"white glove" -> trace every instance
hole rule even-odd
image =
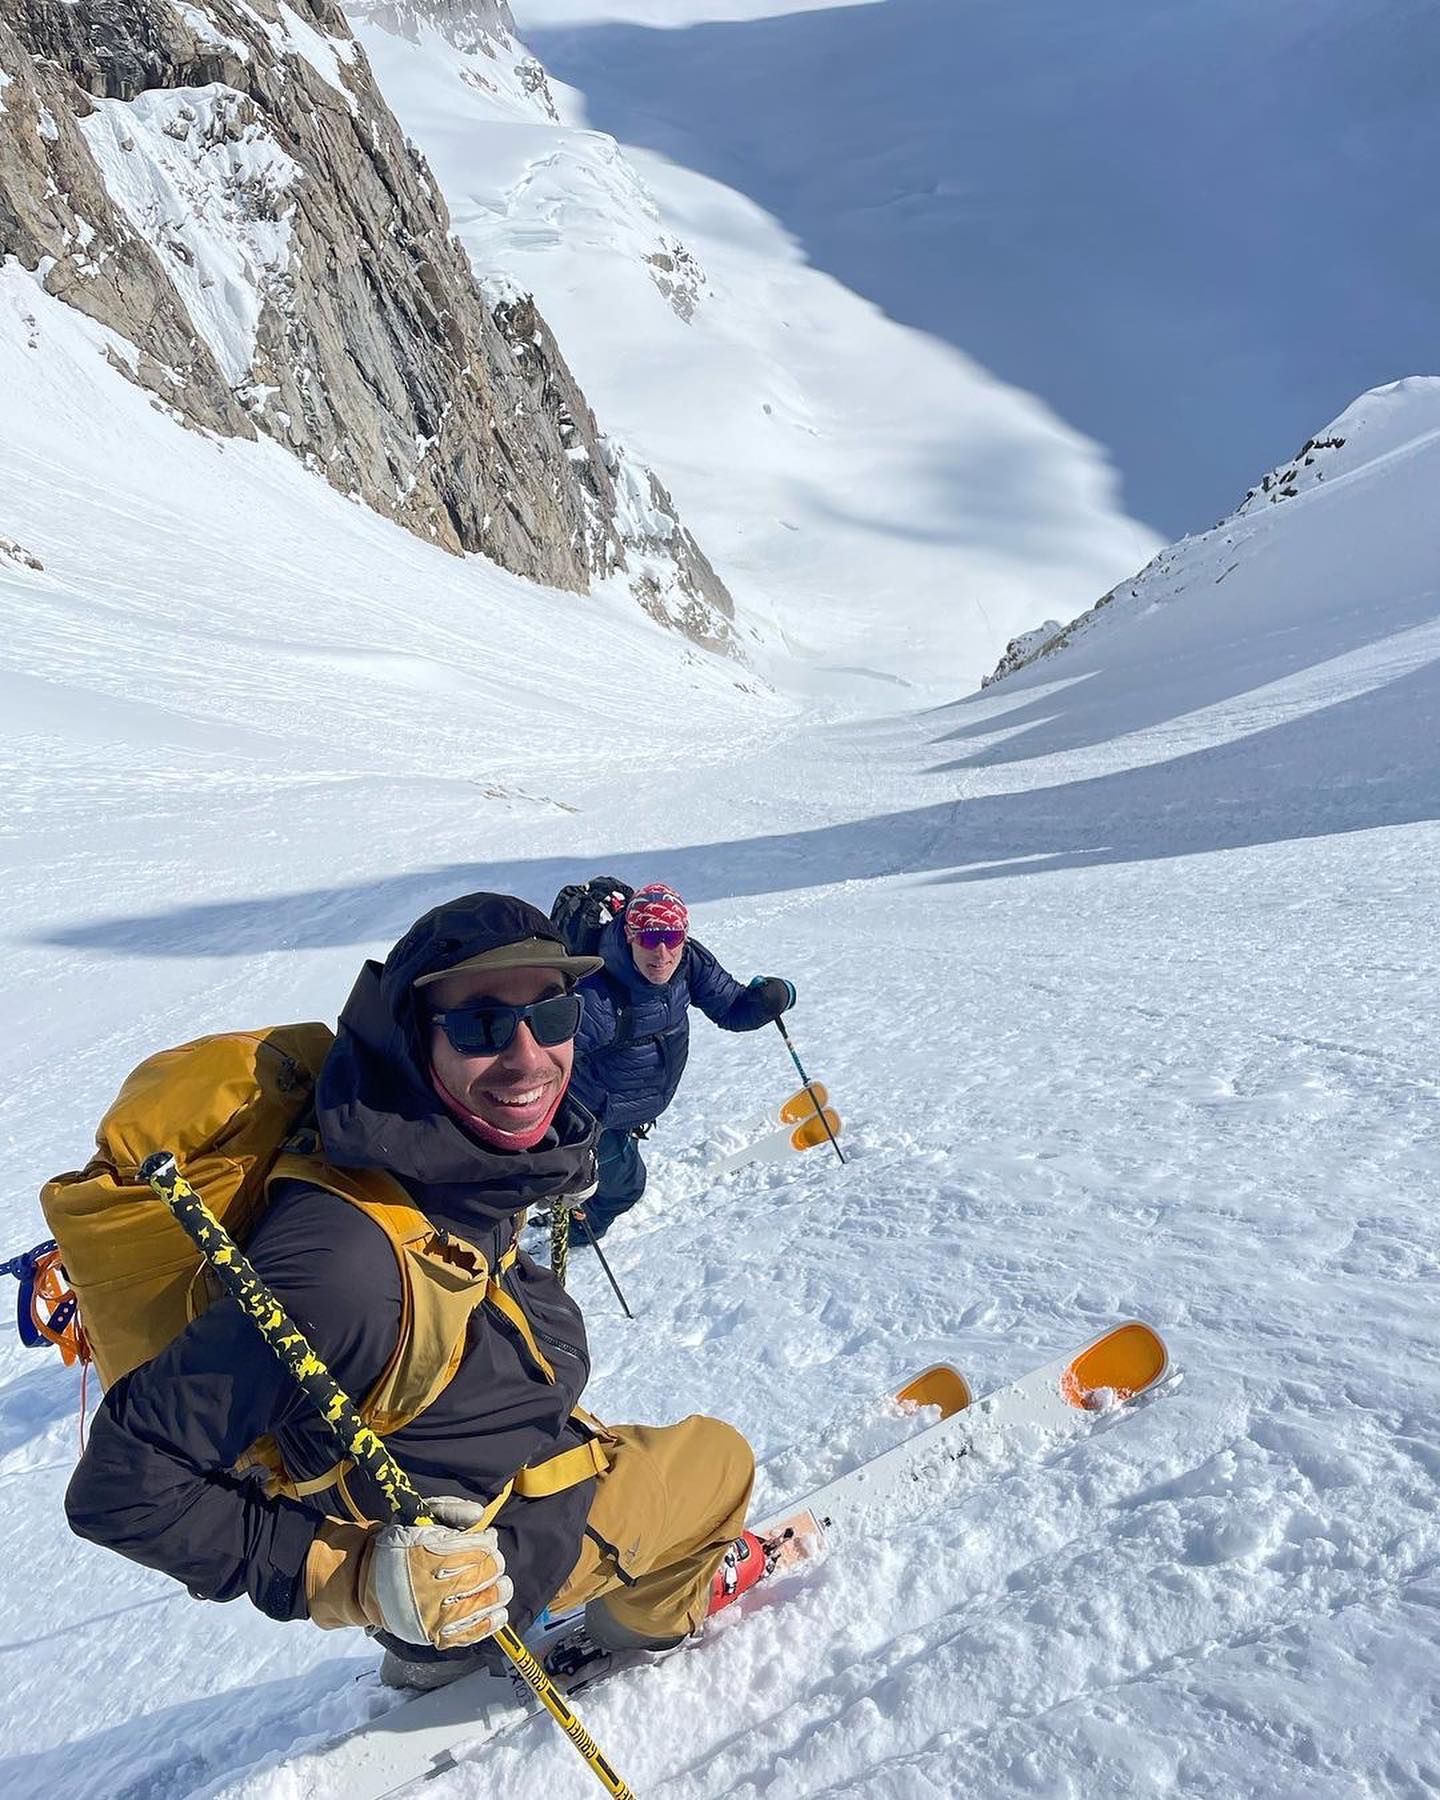
[[[407,1643],[449,1648],[474,1643],[495,1633],[508,1622],[507,1607],[514,1594],[494,1529],[468,1530],[484,1515],[482,1505],[455,1497],[427,1501],[427,1508],[440,1523],[414,1526],[389,1525],[372,1534],[361,1573],[360,1598],[367,1619]]]

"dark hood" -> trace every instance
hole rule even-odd
[[[317,1123],[326,1159],[344,1167],[381,1167],[400,1178],[422,1204],[428,1202],[450,1214],[474,1211],[496,1220],[562,1193],[584,1190],[592,1184],[596,1122],[567,1092],[543,1144],[527,1152],[504,1152],[487,1147],[460,1124],[436,1096],[421,1048],[419,1013],[411,987],[415,976],[467,954],[455,932],[431,931],[426,944],[411,946],[412,930],[383,966],[370,960],[362,969],[338,1022],[336,1041],[323,1066],[317,1086]]]

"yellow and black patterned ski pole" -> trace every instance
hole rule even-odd
[[[423,1498],[342,1389],[232,1239],[181,1174],[172,1153],[160,1150],[141,1163],[138,1176],[160,1197],[195,1244],[225,1290],[245,1312],[270,1348],[325,1420],[341,1452],[374,1479],[399,1524],[416,1525],[435,1524]],[[607,1790],[617,1800],[636,1800],[633,1791],[617,1774],[538,1661],[508,1625],[494,1634],[495,1640]]]
[[[570,1241],[570,1211],[556,1203],[552,1207],[551,1236],[551,1270],[563,1288],[567,1284],[568,1256]]]

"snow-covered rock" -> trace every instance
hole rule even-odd
[[[1365,392],[1321,432],[1308,439],[1290,461],[1268,472],[1247,494],[1235,516],[1243,516],[1269,504],[1279,503],[1407,446],[1432,418],[1435,428],[1440,428],[1440,376],[1411,376]]]
[[[1202,605],[1209,589],[1226,582],[1254,593],[1257,610],[1275,616],[1304,605],[1308,585],[1339,579],[1339,566],[1316,555],[1317,544],[1344,533],[1347,563],[1364,558],[1383,586],[1388,570],[1411,572],[1439,549],[1434,495],[1440,488],[1440,376],[1412,376],[1367,392],[1307,442],[1290,462],[1265,475],[1232,514],[1209,531],[1165,548],[1131,580],[1118,585],[1064,626],[1053,621],[1012,641],[984,687],[1051,659],[1101,631],[1105,634],[1172,604]],[[1277,521],[1270,509],[1303,496],[1308,510]],[[1055,672],[1071,673],[1069,658]],[[1400,500],[1402,493],[1414,494],[1413,505]],[[1324,507],[1318,518],[1307,507]]]
[[[113,356],[181,422],[235,437],[270,434],[334,486],[451,551],[477,551],[534,580],[583,592],[595,582],[620,578],[652,615],[713,647],[732,648],[731,598],[671,511],[661,551],[654,536],[628,541],[597,425],[554,340],[538,319],[521,346],[482,298],[435,181],[379,96],[363,53],[332,0],[77,1],[7,0],[0,7],[0,63],[7,77],[0,127],[0,254],[14,255],[48,287],[115,333]],[[665,589],[684,595],[684,604],[653,605],[658,554]],[[503,31],[509,13],[497,3],[475,17]],[[517,59],[512,70],[521,94],[540,92]]]

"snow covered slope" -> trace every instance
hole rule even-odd
[[[1433,501],[1440,478],[1440,377],[1413,377],[1363,395],[1287,464],[1265,476],[1234,515],[1208,533],[1173,546],[1077,620],[1003,661],[1006,722],[1002,742],[964,707],[950,739],[960,766],[1079,759],[1101,781],[1120,767],[1151,764],[1149,805],[1197,791],[1193,771],[1177,754],[1191,748],[1215,768],[1214,736],[1263,733],[1261,744],[1227,752],[1234,780],[1212,790],[1207,807],[1185,801],[1194,846],[1249,841],[1274,829],[1325,831],[1432,815],[1440,789],[1440,723],[1433,682],[1440,561],[1440,519]],[[1403,737],[1375,728],[1398,710],[1408,722]],[[1111,830],[1121,844],[1138,823],[1125,819]]]
[[[347,8],[388,102],[427,155],[478,273],[507,275],[534,293],[599,413],[664,476],[745,611],[779,620],[791,647],[826,664],[908,675],[921,642],[932,674],[957,685],[977,679],[1015,632],[1081,604],[1143,561],[1158,541],[1122,516],[1104,456],[1027,395],[1000,383],[958,351],[904,327],[808,264],[784,226],[736,189],[585,127],[584,100],[549,83],[523,46],[461,5],[364,0]],[[779,109],[756,119],[757,131],[789,129]]]
[[[1125,508],[1169,536],[1207,527],[1230,507],[1248,479],[1359,391],[1431,363],[1440,327],[1440,245],[1429,225],[1432,173],[1440,163],[1440,14],[1425,0],[1195,0],[1179,5],[1146,0],[906,0],[797,6],[785,0],[514,0],[521,33],[555,76],[585,92],[590,124],[654,155],[638,161],[648,180],[658,156],[737,191],[773,218],[811,263],[900,322],[931,334],[1032,394],[1103,447],[1122,477]]]
[[[359,964],[434,899],[491,884],[547,901],[562,880],[601,869],[678,884],[705,939],[736,973],[784,972],[799,986],[793,1036],[847,1122],[848,1168],[815,1155],[718,1179],[710,1170],[794,1085],[778,1036],[728,1037],[698,1023],[685,1088],[648,1147],[652,1189],[608,1244],[638,1320],[627,1324],[583,1250],[572,1259],[596,1354],[592,1404],[614,1418],[719,1410],[753,1437],[768,1507],[900,1428],[872,1404],[900,1373],[943,1356],[987,1387],[1131,1312],[1166,1332],[1181,1379],[1141,1415],[1038,1465],[966,1464],[802,1589],[649,1675],[616,1680],[583,1713],[624,1774],[650,1800],[1063,1796],[1408,1800],[1433,1788],[1440,1621],[1440,1258],[1435,1254],[1440,688],[1434,383],[1365,399],[1377,449],[1187,552],[1187,572],[984,696],[888,717],[802,716],[646,623],[624,598],[561,596],[429,548],[310,478],[276,447],[178,434],[101,356],[96,330],[9,269],[0,278],[0,386],[26,426],[0,439],[0,715],[4,733],[0,1094],[5,1254],[40,1235],[39,1182],[83,1159],[95,1118],[138,1056],[203,1030],[335,1014]],[[378,1705],[370,1644],[194,1603],[175,1584],[68,1538],[59,1509],[75,1451],[76,1378],[51,1357],[0,1344],[0,1793],[62,1791],[76,1800],[330,1800],[286,1753]],[[426,1790],[437,1800],[593,1790],[546,1721]]]

